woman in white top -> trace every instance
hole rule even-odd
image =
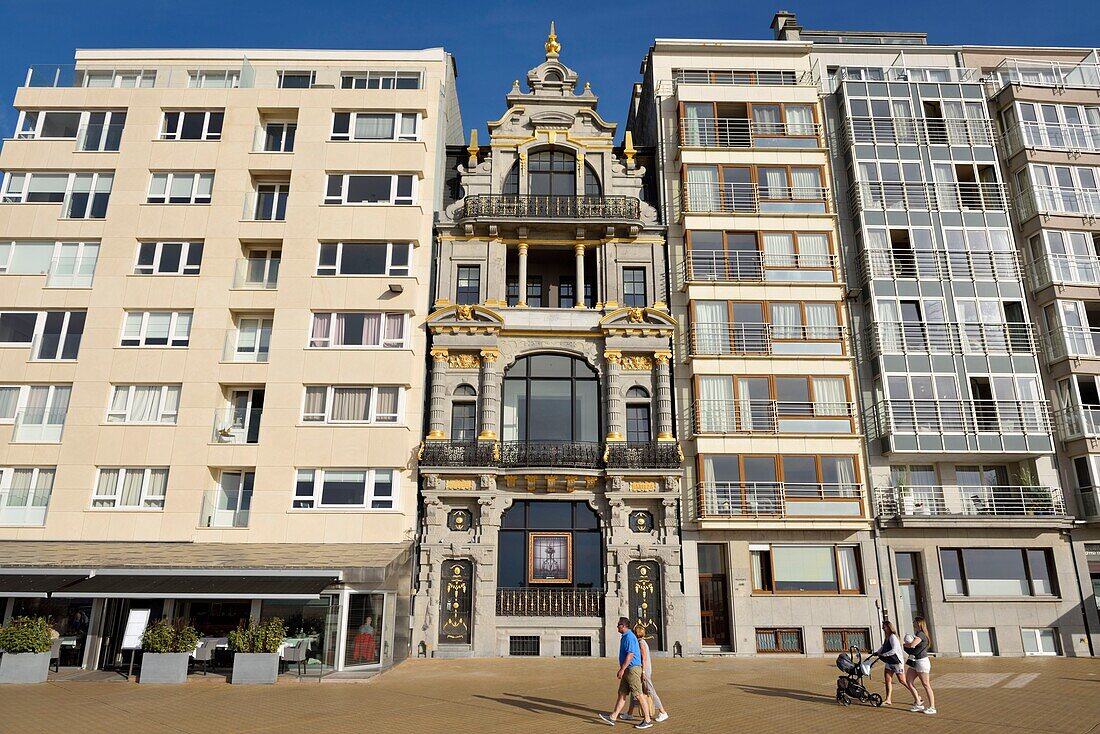
[[[891,622],[887,620],[881,625],[884,635],[884,643],[875,654],[884,664],[884,679],[886,694],[882,704],[890,706],[894,677],[914,696],[914,703],[919,703],[920,699],[915,689],[906,681],[904,659],[905,655],[900,641]]]
[[[652,700],[652,709],[655,713],[654,721],[662,722],[668,719],[669,715],[665,709],[652,683],[653,670],[652,665],[652,658],[646,637],[644,625],[636,624],[633,630],[638,639],[642,658],[643,680],[643,689]],[[620,718],[626,720],[633,720],[633,711],[637,700],[632,698],[629,712]]]

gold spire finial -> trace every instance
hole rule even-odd
[[[468,155],[468,166],[472,168],[477,166],[477,158],[479,150],[477,135],[477,128],[472,128],[470,135],[470,143],[467,149]]]
[[[547,59],[556,58],[560,55],[561,46],[557,39],[557,36],[555,30],[554,21],[551,21],[550,31],[545,45],[546,57]]]

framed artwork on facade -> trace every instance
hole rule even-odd
[[[533,584],[540,583],[572,583],[572,534],[567,532],[531,532],[528,541],[528,582]]]

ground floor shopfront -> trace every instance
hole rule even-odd
[[[122,640],[132,610],[149,610],[149,618],[188,622],[215,648],[212,663],[228,665],[227,634],[250,619],[282,618],[291,644],[304,641],[308,651],[307,670],[312,673],[380,669],[408,657],[411,551],[409,544],[270,545],[228,544],[213,546],[161,543],[79,543],[1,542],[0,547],[0,615],[3,621],[19,616],[44,616],[61,637],[60,665],[88,669],[115,670],[129,667],[131,653]]]

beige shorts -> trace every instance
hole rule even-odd
[[[641,666],[630,666],[624,673],[619,683],[618,694],[625,696],[629,695],[638,696],[643,695],[641,670]]]

